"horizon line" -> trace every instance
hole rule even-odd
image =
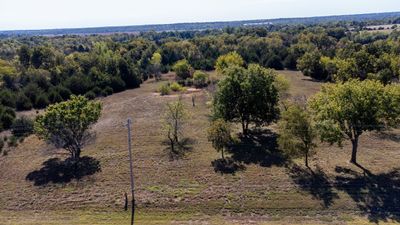
[[[23,32],[41,31],[68,30],[85,29],[108,28],[136,27],[145,26],[153,26],[172,25],[195,24],[218,23],[234,22],[253,21],[265,21],[272,20],[295,19],[319,18],[328,17],[354,16],[363,15],[375,14],[396,13],[400,13],[400,11],[386,11],[382,12],[371,12],[348,14],[339,14],[321,15],[317,15],[297,17],[284,17],[266,18],[235,20],[228,20],[206,21],[183,22],[163,23],[149,23],[125,25],[115,25],[93,26],[71,27],[48,28],[44,28],[22,29],[8,29],[4,30],[0,29],[0,32],[20,32],[25,31]]]

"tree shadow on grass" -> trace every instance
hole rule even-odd
[[[75,179],[79,180],[85,176],[92,175],[96,173],[101,171],[100,163],[97,159],[90,157],[85,156],[81,157],[79,161],[74,161],[73,159],[69,158],[63,161],[58,158],[54,158],[50,159],[43,163],[43,167],[39,170],[34,171],[30,173],[26,176],[26,180],[33,181],[35,186],[40,186],[45,185],[49,183],[67,183]]]
[[[363,172],[364,173],[359,173],[351,169],[342,167],[336,167],[335,171],[341,174],[336,177],[336,188],[345,192],[356,202],[359,209],[369,218],[370,222],[378,223],[381,221],[393,220],[400,223],[400,168],[398,168],[386,173],[375,174]]]
[[[277,147],[277,135],[269,130],[259,130],[255,131],[251,131],[248,135],[239,137],[239,143],[232,144],[227,150],[232,154],[232,159],[238,162],[248,164],[257,164],[263,167],[269,167],[273,165],[282,166],[286,165],[287,159]]]
[[[173,151],[170,144],[170,141],[168,140],[163,141],[163,144],[168,146],[163,150],[166,151],[168,153],[170,160],[176,160],[182,158],[189,152],[193,150],[193,146],[196,142],[197,141],[191,138],[182,138],[184,139],[180,140],[178,144],[175,144],[174,149]]]
[[[315,171],[308,168],[303,168],[297,165],[293,165],[290,169],[289,173],[294,182],[302,189],[309,193],[315,198],[322,201],[324,206],[326,208],[332,205],[335,199],[339,198],[337,194],[333,190],[333,186],[329,180],[327,175],[324,173],[320,167],[317,167]]]
[[[217,159],[211,162],[211,164],[214,168],[214,171],[218,173],[225,174],[230,174],[234,175],[236,172],[245,170],[245,166],[244,166],[241,164],[236,162],[231,158],[226,158],[224,159]]]
[[[384,139],[389,140],[395,142],[400,142],[400,135],[392,132],[382,131],[384,132],[379,132],[376,134],[380,139]]]

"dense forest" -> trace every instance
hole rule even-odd
[[[273,25],[242,27],[230,27],[214,30],[172,32],[149,32],[137,34],[118,34],[82,36],[76,35],[55,36],[51,37],[41,36],[21,36],[5,37],[0,39],[0,77],[1,81],[0,98],[0,131],[11,127],[16,116],[15,111],[46,108],[49,104],[60,102],[69,99],[71,95],[84,95],[90,99],[107,95],[140,86],[141,82],[157,74],[157,70],[163,73],[176,69],[175,64],[183,60],[196,70],[214,70],[217,57],[234,51],[243,58],[245,66],[253,63],[278,70],[301,70],[305,75],[321,81],[340,82],[353,78],[378,80],[385,84],[398,81],[400,70],[400,32],[394,24],[392,32],[373,32],[364,30],[367,25],[394,23],[399,19],[391,17],[381,21],[360,21],[299,25]],[[153,62],[156,55],[160,62]],[[191,79],[190,74],[183,79]]]

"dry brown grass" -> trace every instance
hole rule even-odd
[[[129,191],[129,173],[125,122],[128,117],[133,118],[133,142],[136,200],[145,224],[184,224],[222,224],[225,220],[232,224],[265,224],[322,223],[340,224],[350,222],[361,224],[379,217],[400,221],[397,216],[374,214],[361,207],[374,199],[365,199],[372,187],[363,185],[363,170],[348,163],[350,156],[350,145],[346,142],[343,149],[323,144],[318,149],[318,153],[311,161],[312,169],[320,176],[315,187],[307,185],[314,182],[308,178],[308,171],[302,167],[302,161],[295,161],[301,166],[295,171],[291,166],[275,165],[270,166],[257,163],[244,164],[245,170],[237,172],[233,175],[216,173],[210,162],[221,157],[206,139],[206,131],[210,109],[207,102],[211,99],[205,90],[196,93],[196,107],[191,107],[191,94],[184,94],[183,99],[190,113],[191,117],[185,130],[185,136],[194,139],[195,143],[182,159],[171,161],[166,151],[160,122],[166,102],[176,100],[178,96],[161,96],[154,94],[160,84],[149,80],[141,88],[120,93],[102,99],[104,106],[102,117],[94,128],[97,134],[96,142],[85,149],[84,154],[100,160],[102,171],[90,177],[64,184],[50,184],[43,186],[37,186],[25,179],[28,173],[41,168],[44,161],[55,157],[66,158],[62,151],[54,151],[32,135],[17,148],[9,152],[8,156],[0,157],[0,224],[24,224],[56,224],[123,224],[127,216],[123,211],[124,193]],[[380,182],[393,181],[389,185],[397,183],[384,175],[397,167],[400,160],[399,147],[399,131],[395,131],[382,135],[371,133],[362,136],[360,145],[359,162],[377,176],[376,181],[381,191],[397,191],[396,187],[390,189]],[[290,91],[292,96],[310,96],[319,90],[321,83],[311,81],[298,72],[282,71],[292,84]],[[335,186],[339,179],[349,182],[352,186]],[[392,193],[383,193],[381,200],[390,201],[384,197]],[[46,216],[35,216],[35,212]],[[377,207],[384,203],[377,201]]]

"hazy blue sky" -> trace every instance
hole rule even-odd
[[[102,0],[0,0],[0,30],[79,27],[109,26],[166,23],[216,21],[286,17],[298,17],[345,14],[377,12],[400,11],[400,0],[110,0],[106,1]]]

